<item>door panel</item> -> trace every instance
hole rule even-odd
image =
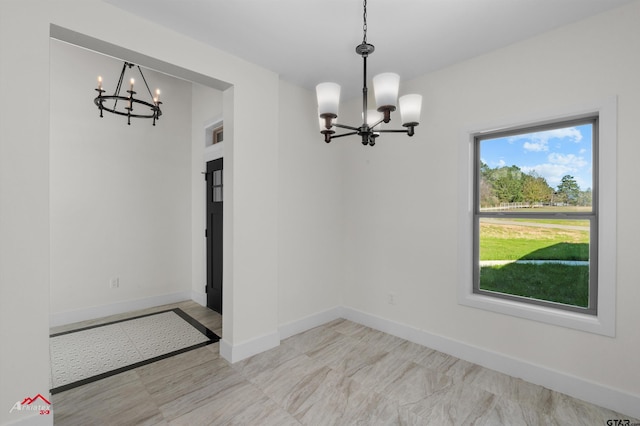
[[[207,251],[207,284],[206,288],[207,296],[207,306],[211,309],[222,314],[222,306],[223,238],[223,158],[207,162],[206,178],[207,196],[206,202],[207,206],[206,210],[207,220],[206,243]]]

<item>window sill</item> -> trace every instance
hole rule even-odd
[[[472,293],[460,294],[458,300],[459,304],[471,307],[478,308],[498,313],[555,325],[603,335],[611,337],[615,337],[615,332],[612,326],[612,322],[602,318],[602,314],[597,316],[568,311],[503,299]]]

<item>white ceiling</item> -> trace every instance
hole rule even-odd
[[[276,72],[285,80],[310,89],[322,81],[335,81],[343,86],[343,97],[353,97],[360,93],[362,85],[362,59],[355,52],[355,47],[362,42],[363,0],[102,0],[108,3]],[[368,77],[390,70],[399,73],[403,79],[409,79],[485,53],[635,0],[368,0],[368,41],[377,49],[368,59]]]

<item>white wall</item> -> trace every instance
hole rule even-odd
[[[640,1],[622,8],[462,63],[407,83],[403,92],[418,92],[424,95],[423,117],[413,141],[401,136],[380,138],[375,149],[349,148],[349,161],[345,168],[345,283],[344,302],[347,307],[482,350],[488,355],[494,353],[635,396],[640,398],[640,365],[637,361],[640,344],[638,336],[640,288],[637,284],[637,243],[640,238],[640,227],[636,215],[638,210],[636,160],[640,155],[636,126],[640,115],[640,28],[637,24]],[[470,125],[529,115],[540,116],[545,113],[606,98],[618,95],[618,195],[617,336],[611,338],[502,315],[459,305],[456,294],[459,265],[457,241],[459,145],[462,131]],[[386,304],[386,297],[389,291],[397,293],[397,305]]]
[[[0,356],[0,424],[17,419],[8,412],[15,402],[35,393],[47,393],[49,382],[48,332],[49,316],[49,207],[48,201],[49,157],[48,143],[49,131],[49,29],[38,12],[29,7],[13,7],[19,2],[0,2],[0,91],[3,101],[0,105],[0,340],[2,347]],[[26,32],[23,26],[26,21],[32,23]],[[53,419],[42,419],[45,424]]]
[[[340,305],[343,285],[342,253],[343,212],[342,188],[344,157],[340,141],[328,145],[323,142],[323,135],[319,134],[315,97],[313,93],[282,81],[280,85],[280,138],[278,171],[279,175],[278,188],[263,188],[269,193],[278,194],[279,216],[278,276],[279,280],[279,324],[283,326],[294,321],[332,309]]]
[[[191,277],[190,157],[191,147],[191,83],[149,70],[142,70],[152,90],[160,87],[163,113],[155,127],[149,119],[133,119],[129,126],[126,118],[105,112],[102,119],[93,103],[97,76],[102,75],[104,87],[110,95],[114,90],[124,62],[53,39],[51,44],[50,193],[51,261],[51,315],[64,323],[85,319],[76,315],[92,312],[100,312],[110,305],[128,301],[174,294],[190,297]],[[127,71],[125,85],[134,76],[139,99],[151,99],[136,68]],[[119,288],[110,289],[110,280],[118,278]]]

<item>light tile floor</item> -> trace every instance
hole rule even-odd
[[[215,424],[260,425],[559,425],[606,425],[607,419],[629,419],[631,424],[637,420],[547,389],[476,365],[346,320],[337,320],[285,340],[276,348],[232,365],[220,357],[218,343],[172,357],[111,377],[54,395],[52,403],[56,425],[145,425],[200,425]],[[191,301],[157,308],[161,310],[179,307],[220,336],[221,317]]]

